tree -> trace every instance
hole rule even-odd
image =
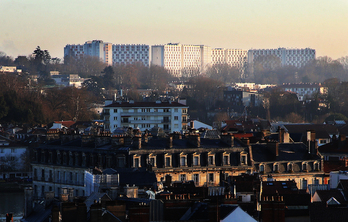
[[[207,76],[211,78],[222,82],[229,83],[236,82],[240,82],[241,78],[241,73],[239,69],[231,66],[226,63],[222,64],[216,64],[208,68],[206,74],[207,72]]]

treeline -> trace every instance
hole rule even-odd
[[[94,98],[86,89],[79,89],[72,87],[46,89],[42,90],[39,86],[33,88],[28,86],[28,80],[22,77],[9,74],[0,74],[0,123],[8,123],[21,124],[25,123],[33,125],[40,124],[46,124],[53,121],[62,120],[89,120],[97,118],[93,113],[89,111],[89,104],[91,104]]]
[[[249,67],[246,69],[248,78],[247,77],[247,81],[254,82],[262,84],[272,84],[295,83],[309,83],[313,82],[322,83],[327,79],[334,78],[340,79],[342,81],[348,81],[348,56],[335,60],[325,56],[326,57],[319,57],[315,60],[311,62],[300,68],[297,68],[293,66],[281,66],[279,62],[270,62],[271,66],[265,66],[260,62],[256,61],[253,65],[252,69]],[[253,69],[253,72],[249,71]]]

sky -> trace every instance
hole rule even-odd
[[[207,45],[214,48],[251,49],[268,49],[281,47],[290,48],[315,48],[317,56],[328,56],[335,59],[348,55],[348,0],[218,0],[92,0],[0,0],[0,50],[15,58],[19,55],[30,55],[38,45],[42,50],[48,50],[52,57],[62,58],[65,44],[82,44],[89,40],[101,40],[115,44],[146,44],[150,45],[174,43]]]

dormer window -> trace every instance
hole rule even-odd
[[[265,170],[265,168],[264,164],[260,164],[259,166],[259,170],[262,174]]]
[[[199,166],[200,164],[200,158],[199,154],[195,153],[193,155],[193,166]]]
[[[215,154],[210,152],[208,154],[208,165],[212,166],[215,165]]]
[[[226,166],[230,165],[230,154],[225,152],[223,154],[223,165]]]
[[[167,155],[166,153],[164,159],[165,157],[165,167],[171,167],[172,166],[171,162],[172,164],[171,158],[173,157],[171,155],[167,153]]]
[[[302,164],[302,171],[304,172],[308,172],[308,164],[309,163],[305,162],[303,163]]]
[[[314,170],[316,171],[320,171],[320,167],[318,166],[320,166],[318,161],[317,161],[315,162],[314,163]]]
[[[287,168],[288,172],[293,172],[293,163],[288,163]]]
[[[141,167],[140,162],[140,156],[136,155],[134,155],[133,160],[133,167],[135,168],[137,168]]]
[[[150,163],[152,167],[156,167],[156,155],[152,154],[150,154],[149,157],[149,165]]]
[[[243,152],[240,153],[240,161],[241,165],[247,165],[248,164],[247,161],[247,153],[243,151]]]
[[[279,164],[278,163],[274,163],[273,166],[273,172],[278,173],[279,173]]]

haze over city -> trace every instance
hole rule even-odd
[[[63,58],[63,49],[66,44],[82,44],[88,40],[98,39],[115,44],[164,44],[170,42],[179,42],[185,44],[201,44],[216,47],[248,49],[287,47],[285,48],[304,48],[308,47],[316,49],[317,56],[328,56],[336,59],[348,55],[348,34],[346,22],[348,18],[348,2],[344,0],[326,1],[322,0],[292,1],[259,0],[231,1],[184,1],[180,0],[172,1],[160,1],[156,0],[142,1],[133,0],[129,1],[78,1],[74,0],[48,1],[38,0],[24,1],[2,0],[0,5],[2,9],[0,27],[1,31],[0,40],[0,50],[13,57],[20,55],[30,55],[37,46],[49,51],[52,57]]]

